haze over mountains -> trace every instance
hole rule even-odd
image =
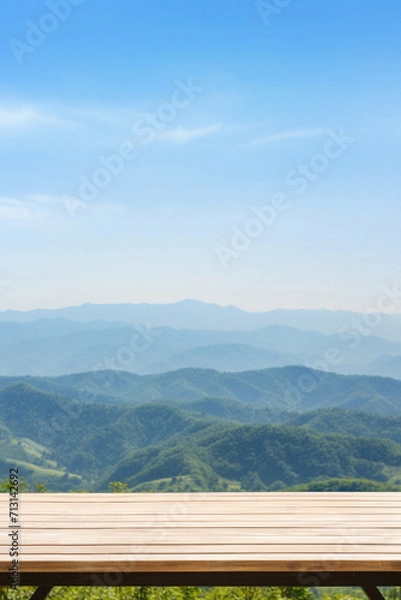
[[[171,305],[82,306],[56,310],[0,313],[0,465],[5,473],[10,465],[18,465],[31,486],[40,481],[56,491],[75,489],[107,490],[109,481],[121,481],[134,491],[252,490],[297,489],[341,489],[380,490],[401,489],[401,315],[370,316],[324,311],[273,311],[254,315],[237,309],[188,301]]]
[[[43,319],[63,318],[79,322],[106,321],[147,324],[151,327],[166,326],[179,329],[196,329],[235,330],[242,329],[251,330],[274,324],[295,327],[305,330],[315,331],[326,334],[334,334],[345,328],[350,329],[359,322],[359,328],[368,332],[395,341],[401,341],[401,314],[394,314],[379,313],[378,309],[373,308],[364,315],[349,311],[341,310],[337,311],[297,309],[289,310],[279,309],[263,312],[250,313],[231,305],[223,306],[188,299],[170,304],[88,304],[55,309],[41,309],[26,311],[5,310],[0,312],[0,321],[27,322]],[[373,313],[377,315],[371,319],[367,315]]]
[[[190,367],[208,368],[231,372],[294,365],[301,365],[344,374],[362,374],[401,378],[401,315],[360,315],[344,311],[276,310],[264,313],[248,313],[232,306],[224,307],[189,300],[169,305],[86,305],[53,310],[17,311],[0,312],[0,375],[58,375],[100,369],[116,369],[140,374],[155,373]]]

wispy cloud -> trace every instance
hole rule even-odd
[[[49,195],[41,194],[31,194],[26,196],[27,200],[29,200],[33,202],[33,203],[50,205],[50,204],[54,205],[59,203],[59,199]]]
[[[29,209],[25,203],[14,198],[10,198],[0,197],[0,220],[7,219],[30,219],[31,215]]]
[[[120,107],[112,109],[89,108],[55,104],[44,106],[36,106],[22,102],[20,106],[14,107],[0,106],[0,132],[4,134],[16,132],[20,135],[22,131],[40,127],[78,127],[87,126],[100,128],[111,127],[115,129],[126,129],[132,125],[139,116],[144,114]]]
[[[215,124],[207,127],[199,128],[190,128],[178,127],[174,129],[168,130],[158,135],[157,138],[160,141],[167,141],[175,143],[184,144],[200,138],[207,137],[215,134],[221,130],[221,124]]]
[[[23,134],[39,127],[54,128],[75,128],[96,129],[112,136],[126,136],[132,132],[132,128],[140,119],[146,121],[154,118],[154,114],[134,107],[121,106],[87,106],[55,104],[45,105],[37,105],[21,102],[19,106],[12,106],[0,105],[0,135],[6,136]],[[221,127],[218,123],[208,127],[192,128],[179,127],[161,132],[157,136],[158,141],[169,141],[175,143],[186,143],[198,138],[213,134]]]
[[[281,132],[276,133],[257,138],[251,142],[245,147],[252,148],[271,143],[284,141],[297,138],[304,138],[319,137],[327,133],[327,130],[322,128],[318,129],[299,129]]]
[[[18,106],[0,105],[0,135],[8,137],[28,133],[40,127],[53,128],[67,128],[90,129],[100,131],[109,138],[116,139],[131,134],[133,126],[140,120],[148,122],[154,119],[155,115],[137,107],[120,105],[112,106],[84,106],[54,103],[44,105],[21,101]],[[180,126],[162,131],[158,131],[156,141],[183,144],[215,134],[223,128],[219,122],[203,127],[190,127]]]
[[[34,108],[30,107],[8,108],[0,106],[0,128],[6,130],[21,129],[34,126],[43,125],[52,125],[62,122],[57,117],[52,115],[41,112]]]
[[[108,126],[122,128],[130,128],[139,118],[143,118],[147,115],[146,111],[136,110],[122,106],[110,107],[99,107],[57,106],[57,112],[67,115],[74,121],[82,125],[95,124],[95,125]]]
[[[35,221],[43,219],[47,217],[51,208],[61,203],[59,198],[43,195],[27,195],[22,198],[0,197],[0,220],[25,220]]]

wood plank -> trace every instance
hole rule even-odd
[[[19,500],[20,573],[33,572],[49,576],[53,573],[115,573],[125,569],[129,573],[183,573],[220,572],[285,573],[328,572],[361,573],[401,571],[401,493],[293,493],[270,493],[120,494],[21,494]],[[10,565],[8,540],[4,535],[0,542],[0,573],[6,573]],[[9,530],[8,509],[8,494],[0,495],[0,512],[3,531]]]
[[[223,518],[227,521],[257,522],[260,519],[273,522],[302,522],[307,513],[299,514],[293,514],[290,510],[286,513],[282,514],[271,514],[262,510],[257,514],[250,514],[245,512],[234,514],[228,514],[211,512],[207,515],[201,515],[194,512],[188,513],[185,516],[186,521],[193,522],[198,522],[206,518],[210,521],[217,521]],[[76,512],[57,515],[48,511],[44,513],[33,513],[23,510],[19,511],[25,522],[46,522],[50,520],[58,522],[93,521],[98,521],[98,510],[93,511],[85,515],[81,514],[77,506]],[[340,515],[332,510],[327,510],[325,514],[319,514],[313,513],[314,521],[319,522],[325,522],[329,520],[335,522],[343,522],[368,523],[372,524],[371,516],[364,511],[359,511],[355,514],[348,514]],[[112,518],[116,520],[125,521],[129,517],[130,521],[139,522],[143,521],[146,515],[135,513],[123,514],[117,510]],[[375,518],[383,522],[387,521],[391,523],[397,522],[401,522],[401,512],[396,514],[374,513]],[[151,516],[151,521],[165,517],[181,519],[182,515],[173,515],[166,511],[154,511]],[[6,523],[8,520],[8,514],[3,514],[0,521]],[[8,506],[5,510],[8,512]]]
[[[328,501],[332,503],[337,502],[341,503],[358,501],[363,503],[377,501],[396,501],[396,497],[399,492],[275,492],[184,492],[164,492],[116,493],[44,493],[20,492],[20,496],[33,501],[44,501],[70,502],[73,497],[74,500],[91,499],[95,502],[103,502],[108,503],[111,496],[117,501],[123,502],[127,500],[140,503],[144,501],[155,503],[169,501],[173,499],[186,500],[188,499],[195,502],[203,501],[224,502],[233,500],[258,502],[268,499],[275,502],[298,501]],[[4,494],[5,499],[8,494]]]
[[[380,539],[383,544],[399,544],[399,536],[386,536],[372,537],[357,536],[349,543],[344,542],[340,535],[334,536],[310,536],[301,534],[285,536],[286,543],[302,545],[307,542],[314,543],[321,543],[325,541],[332,546],[333,553],[337,552],[339,548],[360,544],[364,544],[369,547]],[[179,544],[190,544],[194,538],[189,532],[182,535],[160,536],[149,535],[137,536],[117,536],[113,531],[105,533],[95,532],[93,536],[97,544],[106,544],[112,540],[116,543],[141,545],[150,544],[154,541]],[[283,536],[247,534],[239,536],[234,533],[230,534],[219,534],[197,538],[202,542],[213,546],[219,542],[230,543],[237,548],[242,543],[253,543],[278,544],[283,540]],[[45,544],[57,543],[60,538],[60,532],[43,535],[24,535],[20,541],[20,545],[36,543]],[[76,534],[63,537],[66,544],[76,545],[86,540],[88,536]]]
[[[279,552],[283,554],[296,554],[301,557],[303,553],[312,553],[331,552],[333,548],[331,544],[324,543],[292,544],[288,543],[262,544],[239,544],[235,547],[231,544],[222,543],[213,545],[213,550],[209,544],[200,543],[184,544],[166,543],[162,545],[157,543],[144,545],[134,544],[100,544],[95,542],[91,544],[85,544],[72,546],[71,544],[59,543],[50,545],[42,544],[23,544],[23,558],[27,559],[30,555],[53,554],[53,556],[62,556],[72,554],[80,555],[105,554],[117,556],[121,554],[171,554],[195,552],[199,554],[207,553],[211,554],[215,553],[235,554],[239,552],[243,554],[258,554],[273,555]],[[358,553],[363,554],[396,554],[399,550],[399,544],[378,544],[371,544],[368,548],[364,545],[352,545],[348,548],[341,548],[341,553],[345,555]],[[9,546],[1,545],[0,551],[7,551]]]
[[[160,504],[172,502],[188,502],[192,504],[210,502],[216,505],[220,503],[242,502],[246,503],[250,501],[255,504],[267,502],[281,505],[285,503],[302,503],[306,500],[311,503],[332,505],[365,504],[369,503],[376,504],[399,503],[396,492],[379,492],[357,493],[346,492],[347,498],[341,497],[344,492],[285,492],[278,494],[271,492],[262,492],[247,494],[242,492],[236,493],[170,493],[166,494],[160,493],[147,493],[131,494],[127,493],[117,494],[70,494],[37,494],[24,492],[19,495],[21,500],[27,499],[31,503],[69,504],[72,500],[76,502],[89,502],[97,504],[109,504],[112,495],[114,504],[129,502],[133,504]],[[0,502],[7,502],[7,494],[1,494]],[[369,497],[361,498],[365,494],[369,494]]]
[[[355,554],[352,559],[347,556],[338,555],[334,562],[315,554],[305,555],[300,561],[297,555],[292,556],[277,553],[274,559],[267,561],[265,555],[253,555],[251,559],[238,553],[233,559],[233,555],[215,554],[207,560],[199,555],[177,555],[173,558],[168,555],[156,555],[151,559],[132,560],[132,556],[118,557],[118,565],[113,557],[105,559],[104,555],[97,556],[92,560],[78,556],[70,557],[66,560],[55,560],[53,555],[43,555],[39,558],[21,562],[21,572],[55,573],[60,572],[90,572],[94,573],[133,572],[203,572],[207,571],[228,572],[269,572],[304,573],[311,572],[315,573],[340,572],[369,572],[373,571],[394,572],[399,573],[401,566],[401,559],[399,554],[389,555],[384,563],[381,555]]]
[[[219,524],[228,527],[248,528],[273,527],[277,529],[299,528],[318,529],[322,528],[339,530],[351,528],[365,530],[382,528],[387,529],[399,529],[401,525],[401,519],[384,519],[375,524],[370,521],[337,520],[329,521],[323,519],[310,522],[289,519],[286,521],[262,518],[250,520],[243,517],[237,520],[227,519],[222,516],[206,519],[191,519],[171,521],[147,521],[143,519],[123,518],[106,519],[99,524],[98,518],[88,518],[84,516],[79,516],[75,518],[65,519],[61,522],[56,519],[28,520],[24,518],[19,521],[24,530],[33,528],[40,529],[49,529],[53,528],[64,529],[76,528],[85,529],[97,528],[102,529],[113,527],[125,527],[134,528],[142,526],[147,528],[160,527],[175,528],[179,529],[187,527],[202,529],[206,527],[212,527]],[[0,523],[1,529],[8,528],[8,522]]]

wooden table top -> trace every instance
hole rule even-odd
[[[69,574],[141,573],[155,574],[160,573],[193,574],[195,582],[197,573],[269,573],[298,575],[312,573],[401,573],[401,494],[397,493],[280,493],[105,494],[36,494],[24,493],[19,495],[18,524],[19,574],[59,575],[64,582]],[[1,527],[0,584],[11,565],[9,532],[18,530],[9,522],[9,494],[0,494]]]

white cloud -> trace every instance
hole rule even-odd
[[[161,133],[156,137],[160,141],[171,141],[169,142],[184,144],[200,138],[209,136],[214,134],[218,132],[221,128],[221,124],[216,124],[207,127],[199,128],[191,128],[178,127]]]
[[[56,198],[48,195],[40,194],[32,194],[26,196],[27,199],[40,204],[54,204],[59,203],[59,199]]]
[[[67,115],[78,124],[83,125],[88,125],[92,124],[111,127],[122,128],[131,128],[134,123],[140,118],[146,117],[147,112],[141,111],[137,111],[119,106],[113,108],[107,107],[89,107],[57,106],[57,112]]]
[[[53,116],[42,113],[35,109],[30,107],[9,108],[1,107],[0,105],[0,128],[7,130],[18,129],[47,124],[56,124],[61,121]]]
[[[0,135],[7,137],[17,135],[42,127],[52,128],[59,127],[92,129],[101,130],[107,139],[111,136],[116,144],[123,136],[131,135],[132,127],[140,120],[147,122],[149,117],[154,118],[155,114],[137,110],[133,107],[115,106],[80,106],[56,104],[52,104],[41,106],[22,102],[17,106],[0,106]],[[220,122],[208,126],[195,128],[179,126],[159,132],[156,139],[161,142],[167,142],[179,144],[185,144],[197,139],[215,134],[222,128]]]
[[[14,198],[10,198],[0,197],[0,219],[28,219],[32,218],[32,216],[27,205],[23,202]]]
[[[0,197],[0,220],[25,220],[35,221],[45,219],[49,214],[49,205],[55,205],[60,204],[60,200],[58,198],[42,195],[28,195],[23,198]]]
[[[299,129],[297,130],[292,130],[284,132],[279,132],[274,134],[270,134],[266,136],[257,138],[248,144],[246,148],[252,148],[271,143],[284,141],[286,140],[298,138],[304,138],[319,137],[327,133],[327,129]]]

